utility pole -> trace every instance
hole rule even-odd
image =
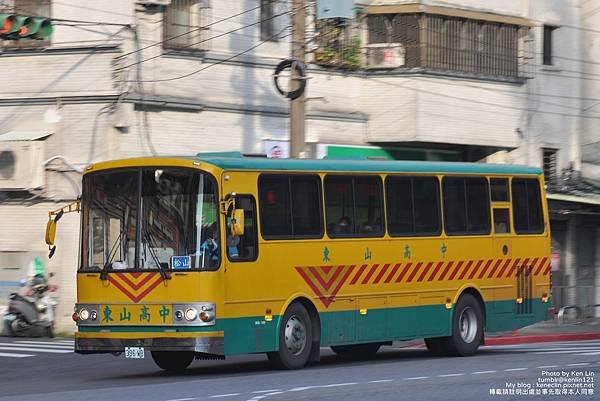
[[[305,151],[305,96],[303,93],[299,98],[291,100],[290,109],[290,156],[293,158],[299,158]],[[303,63],[305,62],[305,35],[306,11],[305,0],[293,0],[292,4],[293,10],[292,56],[291,58]],[[306,79],[299,76],[297,69],[291,68],[291,74],[290,90],[296,89],[300,84],[300,79]]]

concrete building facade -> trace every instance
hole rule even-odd
[[[87,164],[101,160],[148,155],[189,155],[197,152],[237,150],[248,154],[265,155],[273,143],[284,146],[289,140],[289,102],[277,92],[273,84],[274,66],[290,55],[291,43],[291,2],[255,0],[97,0],[91,7],[74,0],[0,0],[0,9],[53,17],[55,29],[50,40],[34,42],[3,41],[0,59],[0,207],[0,305],[35,255],[43,257],[60,287],[59,329],[70,330],[78,257],[79,215],[66,215],[59,224],[57,255],[49,261],[43,239],[47,212],[77,198],[81,190],[81,173]],[[599,0],[441,1],[366,0],[356,3],[356,17],[351,21],[315,21],[315,2],[308,2],[307,43],[309,63],[306,99],[306,154],[316,158],[340,149],[357,147],[399,158],[515,163],[544,167],[558,181],[562,171],[583,171],[587,178],[599,180],[600,106],[600,61]],[[580,252],[591,270],[581,279],[590,285],[600,285],[600,258],[595,254],[589,261],[587,246],[594,247],[600,240],[594,203],[581,209],[580,196],[557,205],[559,267],[557,284],[576,285]],[[574,235],[590,236],[594,237],[582,252]]]

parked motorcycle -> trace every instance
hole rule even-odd
[[[49,285],[45,276],[36,275],[28,283],[30,288],[24,296],[17,293],[10,293],[7,311],[3,318],[4,324],[4,333],[10,336],[32,336],[30,337],[43,336],[54,337],[55,308],[58,303],[55,294],[57,287],[53,285]],[[54,276],[51,272],[49,277]],[[26,285],[27,281],[23,284]]]

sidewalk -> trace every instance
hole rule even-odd
[[[600,339],[600,318],[593,319],[584,319],[566,321],[560,325],[556,319],[540,322],[535,324],[521,329],[510,332],[492,333],[486,335],[485,345],[504,345],[541,342],[564,341],[591,340]]]

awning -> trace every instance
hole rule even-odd
[[[10,131],[6,133],[0,135],[0,141],[30,141],[39,140],[47,137],[53,134],[53,130],[30,130],[26,131],[22,130],[16,130],[14,131]]]
[[[600,197],[592,196],[566,195],[568,194],[556,194],[548,193],[546,197],[549,200],[561,201],[566,202],[571,202],[583,204],[596,205],[600,205]]]

